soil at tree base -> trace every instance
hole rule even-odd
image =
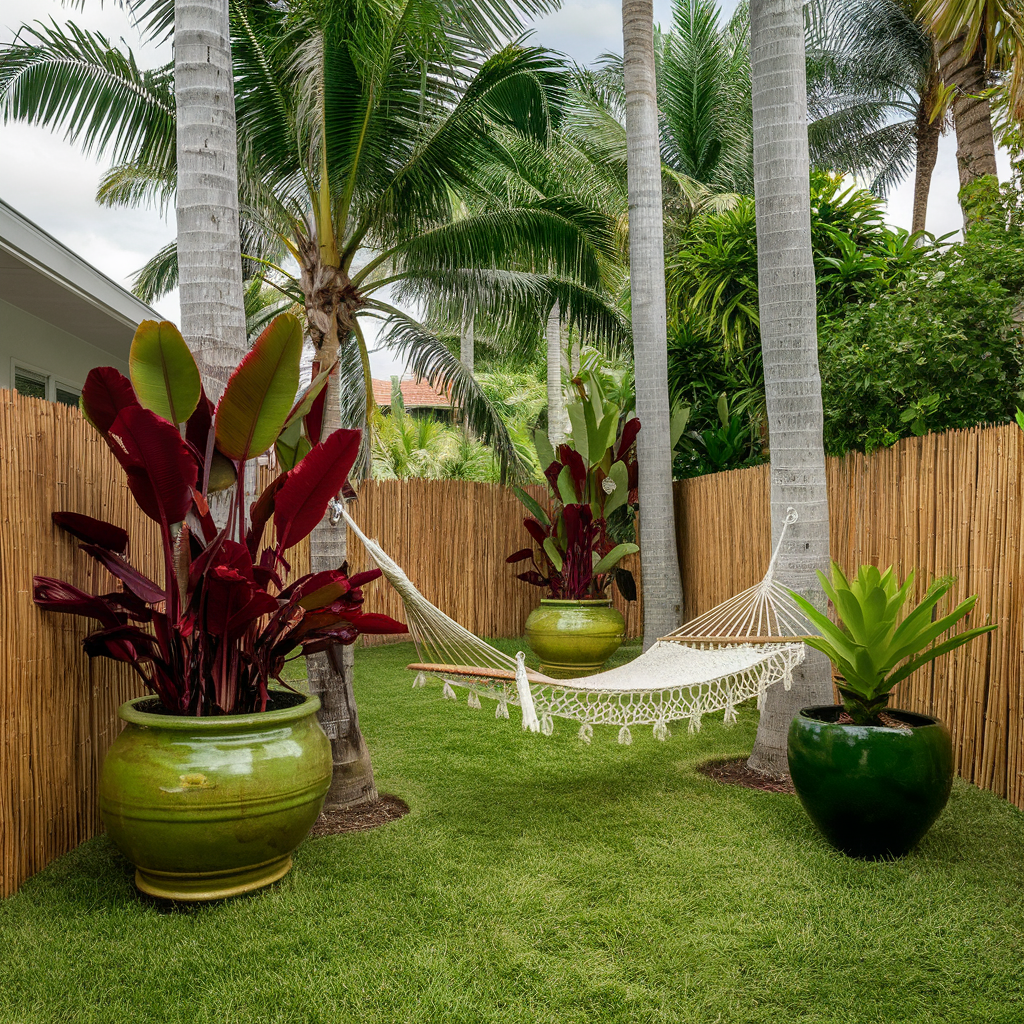
[[[373,803],[343,810],[322,813],[309,832],[309,839],[325,836],[373,829],[398,819],[409,813],[410,808],[404,801],[396,796],[384,794]]]
[[[717,782],[775,793],[794,794],[795,790],[789,778],[775,779],[756,772],[747,767],[747,758],[740,758],[708,761],[696,767],[699,772]]]

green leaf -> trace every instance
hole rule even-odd
[[[685,431],[691,415],[691,407],[687,404],[673,406],[671,414],[670,425],[670,446],[673,451]]]
[[[558,476],[557,481],[559,496],[564,504],[574,504],[579,501],[579,497],[576,492],[571,472],[569,466],[563,466]]]
[[[537,451],[540,462],[541,468],[543,471],[556,460],[555,452],[545,431],[538,429],[533,432],[534,445]]]
[[[606,517],[618,508],[625,504],[628,499],[628,469],[625,463],[617,460],[610,468],[608,476],[615,484],[615,488],[605,501],[602,514]]]
[[[563,559],[552,537],[545,537],[543,544],[543,549],[557,572],[561,572],[563,565]]]
[[[186,422],[198,406],[202,390],[200,373],[192,355],[175,325],[166,321],[145,320],[137,327],[129,353],[129,370],[133,387],[141,405],[175,425]]]
[[[281,314],[267,327],[233,373],[217,406],[215,426],[217,447],[226,455],[236,461],[244,461],[260,455],[274,444],[290,412],[298,386],[302,339],[302,329],[297,319],[289,314]]]
[[[925,651],[888,677],[886,681],[890,689],[919,668],[938,657],[955,649],[967,643],[974,638],[997,628],[997,624],[991,624],[965,631],[948,640]]]
[[[320,372],[311,382],[304,392],[300,395],[285,421],[281,432],[290,427],[308,414],[317,398],[326,386],[333,368]]]
[[[582,403],[574,403],[566,407],[572,429],[572,446],[582,457],[589,468],[590,460],[590,454],[588,440],[587,413],[590,408]]]
[[[630,543],[621,543],[615,547],[600,560],[594,568],[594,573],[603,573],[609,570],[623,558],[630,554],[638,552],[639,548],[636,544]]]
[[[517,486],[513,486],[513,491],[521,502],[536,520],[545,526],[550,526],[550,518],[542,506],[530,495],[521,488]]]

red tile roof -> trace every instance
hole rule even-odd
[[[400,386],[406,409],[419,408],[450,408],[451,402],[447,395],[431,387],[424,381],[417,381],[410,379],[403,379]],[[376,379],[372,380],[375,400],[379,406],[390,407],[391,401],[392,383],[390,379]]]

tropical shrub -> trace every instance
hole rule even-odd
[[[837,684],[846,711],[857,725],[878,725],[878,713],[888,705],[892,688],[928,662],[997,627],[993,624],[969,629],[936,644],[937,639],[970,613],[978,597],[974,594],[941,617],[934,610],[956,580],[950,576],[933,580],[921,602],[901,619],[900,614],[910,594],[914,578],[913,570],[901,587],[890,568],[883,573],[873,565],[862,565],[855,580],[849,581],[839,566],[832,562],[832,583],[819,571],[820,583],[841,619],[838,626],[797,593],[789,592],[821,635],[808,638],[806,644],[826,654],[843,675]]]
[[[506,559],[511,564],[530,560],[534,568],[518,574],[518,579],[535,586],[548,588],[550,598],[574,599],[603,598],[612,580],[627,599],[635,599],[636,587],[631,574],[617,565],[623,557],[640,549],[629,540],[617,540],[608,519],[636,504],[637,472],[635,441],[641,425],[634,415],[623,415],[621,408],[606,398],[597,378],[590,375],[587,386],[576,380],[580,400],[566,407],[572,427],[571,440],[553,449],[543,431],[536,431],[534,437],[539,459],[552,494],[552,508],[550,514],[527,493],[516,487],[516,493],[531,515],[523,522],[535,545],[520,549]]]
[[[359,634],[404,632],[404,627],[387,616],[364,612],[361,586],[380,575],[378,570],[349,576],[346,567],[306,575],[284,587],[278,569],[288,568],[283,552],[310,534],[343,486],[360,446],[359,430],[340,430],[321,440],[322,400],[328,375],[320,375],[298,396],[302,330],[295,317],[282,314],[269,325],[233,373],[216,407],[206,396],[193,357],[173,324],[145,321],[138,327],[130,353],[130,380],[111,367],[92,369],[82,390],[82,409],[125,471],[129,489],[144,514],[158,525],[165,567],[163,584],[146,576],[127,561],[129,535],[118,526],[75,513],[54,512],[54,523],[81,541],[80,547],[122,583],[120,591],[94,596],[58,579],[34,577],[34,601],[43,609],[95,618],[101,625],[83,640],[86,653],[128,663],[170,713],[196,715],[228,714],[267,710],[270,681],[280,681],[286,657],[298,646],[305,655],[354,641]],[[264,490],[246,517],[245,464],[276,445],[285,469]],[[216,526],[207,499],[233,486],[225,526]],[[264,549],[263,536],[272,518],[277,543]]]

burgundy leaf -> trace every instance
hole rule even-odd
[[[51,513],[51,518],[56,525],[80,540],[100,546],[119,554],[124,554],[128,546],[129,536],[125,530],[114,525],[83,514],[65,511]]]
[[[544,469],[544,474],[552,490],[557,497],[559,493],[558,488],[557,481],[563,467],[562,463],[558,461],[553,461],[549,466]]]
[[[335,430],[324,442],[318,444],[290,471],[275,498],[274,522],[278,539],[277,548],[279,552],[291,547],[307,536],[322,519],[330,499],[337,494],[345,480],[357,456],[361,434],[359,430]]]
[[[535,520],[531,518],[527,518],[523,520],[525,528],[539,545],[543,545],[544,539],[549,535],[543,526]]]
[[[520,550],[507,557],[506,562],[509,563],[514,563],[533,557],[533,549],[529,547]]]
[[[82,390],[82,403],[86,416],[103,434],[107,433],[120,412],[130,406],[138,407],[139,403],[130,380],[113,367],[96,367],[89,372]]]
[[[524,573],[518,574],[517,578],[522,581],[537,586],[547,586],[549,581],[537,571],[532,570]]]
[[[36,575],[33,579],[33,600],[36,605],[44,610],[73,614],[94,618],[110,628],[122,625],[124,621],[123,616],[107,603],[103,598],[89,594],[63,581]]]
[[[559,451],[562,460],[569,468],[576,494],[581,500],[586,496],[587,472],[587,467],[581,454],[566,445],[561,445]]]
[[[192,505],[192,492],[197,482],[198,470],[192,455],[174,426],[151,411],[136,405],[123,408],[117,415],[106,436],[107,443],[127,474],[129,487],[143,512],[154,521],[170,524],[183,521]]]
[[[311,445],[315,446],[320,442],[323,426],[325,405],[327,394],[330,389],[329,381],[328,386],[323,388],[317,396],[304,420],[307,437]],[[320,372],[320,361],[314,361],[312,369],[313,380]],[[337,365],[331,370],[332,374],[337,372]]]
[[[158,603],[165,600],[166,594],[157,584],[134,568],[123,557],[96,545],[82,543],[79,547],[98,561],[133,593],[144,601],[151,603]]]
[[[280,474],[267,486],[259,497],[250,507],[250,527],[246,536],[246,544],[251,555],[254,559],[261,543],[266,524],[273,513],[275,508],[275,497],[287,478],[287,474]]]
[[[621,438],[615,454],[615,461],[624,460],[635,442],[638,433],[641,427],[640,420],[635,417],[627,421],[623,429]]]
[[[380,569],[375,568],[350,576],[349,583],[352,588],[359,588],[364,584],[375,580],[381,577],[382,573]]]

